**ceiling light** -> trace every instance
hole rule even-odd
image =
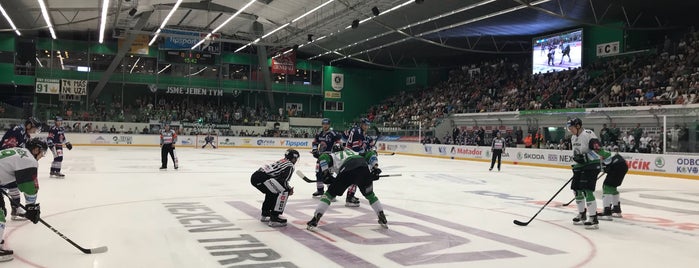
[[[217,32],[231,21],[232,19],[236,17],[254,3],[257,0],[251,0],[244,6],[217,27],[207,35],[207,39],[212,34],[216,33]],[[206,38],[203,38],[205,39],[199,42],[194,46],[190,49],[195,49],[195,48],[203,43]],[[241,49],[245,47],[242,47],[238,49]]]
[[[330,0],[326,2],[305,13],[302,15],[292,20],[291,23],[293,23],[312,13],[325,6],[333,2],[335,0]]]
[[[287,23],[283,25],[266,34],[262,36],[261,39],[263,39],[280,30],[288,26],[289,25],[291,24],[289,23]],[[260,41],[259,40],[260,38],[257,38],[259,39],[254,42]]]
[[[15,32],[18,36],[21,36],[21,34],[18,30],[13,22],[2,6],[1,4],[0,7],[0,11],[5,18],[7,20],[11,27]]]
[[[154,43],[162,29],[167,25],[167,23],[178,7],[179,7],[183,0],[177,0],[177,1],[173,7],[167,15],[156,32],[151,40],[148,45],[149,46],[150,46]]]
[[[46,6],[44,2],[44,0],[38,0],[42,13],[44,19],[46,23],[49,28],[50,33],[53,39],[57,39],[53,26],[51,23],[51,20]]]
[[[103,43],[104,38],[104,34],[106,26],[106,22],[109,5],[109,0],[103,0],[103,4],[102,8],[100,24],[99,43]]]

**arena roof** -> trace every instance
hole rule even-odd
[[[425,0],[420,4],[413,0],[181,0],[167,23],[165,27],[210,33],[241,9],[240,13],[217,31],[221,36],[219,40],[230,44],[234,48],[253,53],[257,47],[251,44],[260,37],[256,44],[267,45],[274,51],[283,51],[299,44],[299,58],[316,59],[338,64],[349,59],[370,64],[389,66],[412,64],[428,59],[467,53],[516,54],[528,51],[532,36],[587,25],[603,25],[613,22],[622,22],[625,29],[668,29],[694,24],[699,1],[671,0],[658,1],[622,0]],[[108,2],[105,30],[105,39],[122,38],[128,35],[141,33],[154,34],[179,0],[16,0],[10,1],[2,0],[1,4],[22,35],[50,36],[40,5],[42,1],[46,3],[49,18],[59,39],[98,39],[101,23],[102,3]],[[6,19],[0,19],[0,31],[13,32],[13,28]],[[355,30],[350,26],[354,20],[362,21]],[[142,25],[137,25],[139,17],[148,16]],[[380,11],[379,16],[372,15],[374,6]],[[127,13],[134,9],[138,10],[134,17]],[[308,34],[312,35],[313,42],[308,41]]]

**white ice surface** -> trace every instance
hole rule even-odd
[[[90,255],[83,254],[42,225],[8,220],[5,236],[7,246],[15,251],[15,260],[0,265],[6,267],[231,267],[235,265],[253,265],[261,267],[274,262],[287,262],[299,267],[397,267],[402,266],[429,267],[699,267],[699,181],[645,176],[628,175],[621,189],[624,219],[600,223],[600,230],[588,230],[572,224],[576,206],[560,207],[573,197],[567,188],[527,227],[513,225],[513,220],[527,221],[571,176],[571,170],[505,165],[501,172],[488,172],[488,163],[405,156],[380,156],[380,164],[385,174],[401,173],[401,177],[383,178],[373,184],[376,194],[385,207],[390,229],[380,229],[366,199],[361,198],[361,208],[346,208],[342,197],[332,204],[316,232],[305,231],[305,222],[310,219],[318,200],[310,197],[316,186],[294,176],[295,195],[291,196],[285,215],[289,220],[289,226],[274,229],[260,223],[257,218],[263,195],[250,185],[250,175],[262,165],[282,158],[283,150],[226,149],[206,150],[178,148],[180,170],[160,171],[160,152],[158,148],[77,147],[71,151],[65,151],[64,179],[49,178],[50,157],[40,160],[39,199],[44,219],[75,242],[86,248],[109,246],[109,252]],[[241,251],[277,252],[277,257],[258,261],[236,259]],[[313,179],[315,162],[310,153],[304,151],[297,167]],[[205,221],[213,224],[229,221],[229,230],[190,232]],[[254,241],[199,242],[203,239],[239,238],[242,234]],[[202,207],[185,210],[185,203]]]

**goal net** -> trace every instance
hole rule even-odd
[[[194,144],[195,149],[201,149],[205,146],[206,149],[213,149],[214,147],[218,148],[219,146],[219,139],[218,135],[214,134],[210,135],[206,134],[198,134],[200,135],[196,135],[196,139]],[[207,144],[206,139],[207,135],[213,138],[214,139],[210,142],[212,143]]]

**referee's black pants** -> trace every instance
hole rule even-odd
[[[492,169],[493,168],[496,161],[497,158],[497,166],[498,170],[500,170],[501,164],[502,152],[504,151],[501,149],[494,149],[493,151],[490,169]]]
[[[170,155],[173,160],[173,162],[176,166],[176,163],[174,153],[174,148],[173,144],[163,144],[161,148],[161,158],[162,166],[160,167],[166,168],[167,166],[168,160],[167,156]]]

